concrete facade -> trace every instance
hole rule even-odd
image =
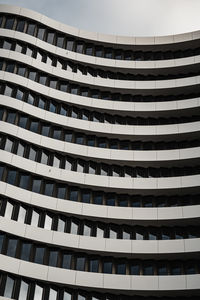
[[[161,37],[120,37],[87,32],[59,23],[40,14],[20,7],[0,5],[0,187],[0,299],[35,300],[107,300],[198,299],[200,292],[200,231],[199,227],[200,215],[200,65],[199,31],[180,35]]]

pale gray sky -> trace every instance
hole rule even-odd
[[[200,0],[0,0],[0,4],[12,4],[32,9],[48,16],[63,23],[83,29],[87,30],[113,34],[124,35],[145,36],[152,35],[165,35],[192,31],[200,29]]]

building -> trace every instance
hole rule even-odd
[[[39,300],[106,300],[199,299],[200,283],[200,232],[199,228],[200,214],[200,97],[200,31],[175,36],[142,38],[111,36],[87,32],[66,26],[30,10],[12,6],[0,5],[0,136],[1,140],[0,159],[0,219],[0,299]]]

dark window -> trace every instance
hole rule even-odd
[[[54,33],[50,32],[47,34],[47,42],[51,44],[53,44],[54,38]]]
[[[157,271],[158,275],[168,275],[167,268],[168,267],[164,264],[159,264]]]
[[[12,29],[14,24],[14,18],[8,18],[6,19],[5,28],[8,29]]]
[[[74,189],[71,189],[69,193],[69,199],[73,201],[78,201],[78,190]]]
[[[16,99],[21,100],[23,99],[24,92],[19,89],[17,89],[16,95]]]
[[[24,77],[25,75],[26,68],[21,66],[19,66],[17,72],[17,74]]]
[[[85,267],[85,257],[77,257],[76,262],[76,270],[83,271],[84,271]]]
[[[91,259],[89,262],[89,271],[92,272],[98,272],[99,266],[99,261],[96,259]]]
[[[45,75],[41,75],[39,78],[39,83],[45,85],[46,85],[47,80],[47,76]]]
[[[63,48],[64,44],[64,37],[59,36],[61,37],[59,37],[58,35],[57,40],[56,46]]]
[[[65,199],[66,192],[66,188],[64,187],[58,187],[57,190],[57,198]]]
[[[39,179],[33,179],[32,190],[34,192],[39,193],[41,188],[41,182],[43,182]]]
[[[27,261],[29,261],[30,257],[30,255],[32,244],[28,243],[24,243],[22,244],[21,253],[21,259]]]
[[[140,273],[140,268],[139,264],[135,263],[131,265],[130,270],[130,274],[133,275],[139,275]]]
[[[154,275],[154,268],[152,264],[153,263],[146,263],[145,265],[144,263],[143,270],[143,275]]]
[[[37,37],[42,40],[44,39],[45,29],[43,28],[38,28],[38,30]]]
[[[39,122],[37,121],[31,121],[30,127],[30,131],[37,133],[38,131]]]
[[[49,258],[49,266],[56,267],[57,266],[58,252],[59,251],[50,251]]]
[[[45,136],[49,136],[50,128],[51,127],[47,125],[43,125],[42,127],[41,134]]]
[[[14,73],[14,71],[15,65],[12,63],[7,63],[5,71],[8,72]]]
[[[12,124],[16,123],[15,122],[16,113],[12,112],[8,112],[7,118],[7,122]]]
[[[102,205],[103,201],[103,194],[101,193],[94,193],[93,199],[93,203],[95,204]]]
[[[35,256],[34,262],[36,263],[43,264],[44,254],[45,248],[41,247],[36,247]]]
[[[28,187],[29,179],[29,175],[21,175],[20,180],[19,187],[24,188],[22,189],[27,189]]]
[[[61,138],[61,132],[63,132],[59,129],[54,129],[53,134],[53,138],[60,140]]]
[[[25,21],[21,20],[19,20],[17,24],[17,26],[16,30],[22,32],[24,31]]]
[[[117,263],[116,273],[119,274],[126,274],[126,264],[124,263],[119,263],[118,265]]]
[[[69,39],[67,41],[67,45],[66,46],[67,50],[72,51],[73,51],[74,43],[74,41]]]
[[[12,96],[12,92],[13,90],[11,87],[7,86],[6,86],[4,91],[4,95],[11,97]]]
[[[7,179],[7,183],[14,185],[15,184],[17,172],[14,170],[9,170],[8,172]]]
[[[27,30],[27,34],[34,35],[35,29],[36,28],[35,24],[28,24]]]
[[[0,234],[0,254],[2,252],[2,248],[3,244],[4,236],[3,234]]]
[[[0,180],[2,180],[3,173],[4,169],[4,167],[0,166]]]
[[[81,194],[82,202],[87,203],[91,202],[90,201],[90,191],[85,191],[83,190]]]
[[[8,243],[7,254],[8,256],[15,257],[16,253],[17,243],[17,239],[9,239]]]
[[[36,75],[38,74],[34,71],[29,71],[29,76],[27,77],[31,80],[35,81],[36,79]]]
[[[71,254],[65,254],[63,255],[62,268],[69,269],[71,268],[71,264],[72,256]]]
[[[26,128],[27,124],[28,118],[24,116],[20,116],[19,120],[19,124],[18,125],[23,128]]]
[[[111,274],[112,272],[112,262],[110,261],[105,261],[103,264],[103,273],[107,273]]]
[[[36,150],[35,150],[31,147],[29,151],[28,159],[29,158],[31,160],[35,161],[36,159],[36,152],[37,154]]]
[[[3,44],[3,49],[11,50],[12,47],[12,43],[7,41],[4,41]]]
[[[44,194],[48,196],[52,196],[53,195],[53,191],[54,185],[53,183],[46,183],[45,188]]]

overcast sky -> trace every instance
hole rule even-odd
[[[0,0],[0,4],[13,4],[32,9],[66,24],[87,30],[121,35],[145,36],[152,35],[165,35],[177,33],[181,33],[200,29],[200,0]]]

